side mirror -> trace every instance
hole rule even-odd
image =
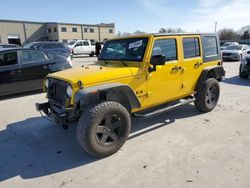
[[[155,55],[151,57],[150,64],[153,65],[153,69],[152,67],[149,67],[149,72],[157,71],[156,70],[156,66],[159,65],[165,65],[165,56],[161,55]]]

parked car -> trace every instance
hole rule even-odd
[[[249,50],[249,46],[247,45],[232,45],[234,46],[229,46],[223,50],[222,51],[222,55],[223,61],[234,60],[240,61],[242,58],[244,53],[248,48]]]
[[[75,69],[63,71],[57,73],[49,74],[44,81],[45,89],[49,100],[44,103],[36,103],[36,109],[46,114],[54,122],[65,128],[69,125],[69,122],[78,122],[76,130],[76,136],[82,148],[90,154],[99,157],[108,156],[116,152],[120,149],[127,139],[131,129],[131,116],[143,119],[152,117],[167,111],[193,102],[198,110],[202,112],[210,112],[215,108],[218,102],[220,94],[220,88],[219,83],[225,75],[221,60],[220,46],[218,36],[214,34],[146,34],[148,35],[131,36],[109,40],[105,43],[101,53],[96,64]]]
[[[49,52],[45,52],[37,50],[18,48],[14,49],[8,48],[10,49],[0,49],[0,96],[4,96],[12,94],[20,93],[28,91],[37,90],[41,90],[43,85],[42,86],[42,82],[45,76],[50,73],[56,72],[62,70],[71,68],[72,66],[70,57],[62,53]]]
[[[243,79],[249,78],[248,77],[250,74],[250,49],[247,49],[249,50],[245,50],[247,51],[245,52],[240,65],[239,72],[239,76]]]
[[[14,44],[0,44],[0,49],[3,48],[19,48],[19,46]]]
[[[237,42],[226,42],[221,46],[221,50],[225,50],[225,48],[229,47],[227,46],[232,46],[239,45],[239,43]]]
[[[90,55],[88,56],[93,57],[95,53],[95,45],[92,45],[91,41],[89,40],[72,40],[74,41],[69,42],[68,47],[70,50],[72,54],[77,55],[81,54]]]
[[[34,42],[27,44],[29,45],[24,46],[24,48],[40,50],[47,51],[52,51],[57,52],[64,53],[68,55],[71,55],[71,52],[69,48],[64,43],[60,42],[53,42],[48,41],[44,42]]]

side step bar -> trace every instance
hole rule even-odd
[[[154,116],[159,115],[163,113],[174,109],[187,104],[191,103],[195,101],[195,100],[194,96],[193,98],[186,99],[183,101],[181,101],[173,105],[167,106],[160,109],[158,109],[154,111],[152,111],[148,113],[136,113],[135,112],[134,117],[139,118],[149,118]]]

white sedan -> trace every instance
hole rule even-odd
[[[235,45],[233,46],[229,46],[223,50],[222,51],[222,55],[223,61],[231,60],[235,60],[239,61],[241,60],[244,53],[248,48],[249,50],[249,46],[247,45]]]

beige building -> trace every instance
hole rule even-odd
[[[107,24],[97,24],[93,25],[85,24],[58,23],[53,23],[49,22],[45,23],[39,22],[19,21],[9,20],[0,20],[0,43],[7,44],[16,44],[23,45],[31,42],[38,41],[55,41],[68,42],[75,39],[88,39],[97,41],[101,41],[115,37],[115,23]]]

